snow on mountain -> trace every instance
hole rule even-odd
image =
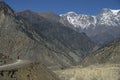
[[[120,9],[118,10],[112,10],[111,8],[112,13],[116,15],[118,14],[119,11],[120,13]]]
[[[120,11],[120,10],[114,10],[105,8],[103,9],[102,10],[98,15],[94,16],[86,15],[82,14],[78,14],[74,12],[69,12],[65,14],[62,14],[59,16],[64,17],[64,21],[65,19],[76,28],[78,28],[85,29],[90,27],[91,26],[102,25],[115,26],[120,25],[119,20],[120,22],[119,18],[120,20],[120,15],[118,18],[117,15]]]
[[[77,28],[81,27],[82,29],[86,28],[91,25],[95,25],[96,23],[96,17],[94,16],[85,15],[81,14],[77,14],[74,12],[69,12],[66,14],[62,14],[59,16],[64,17],[64,21],[65,19],[68,20],[69,23],[73,25],[75,25],[73,26]]]
[[[103,44],[111,41],[117,38],[120,38],[120,9],[116,10],[105,8],[101,10],[99,14],[98,12],[98,14],[93,16],[93,15],[77,14],[74,12],[69,12],[65,14],[60,15],[62,20],[60,21],[65,25],[69,23],[71,25],[73,25],[69,27],[79,32],[84,32],[94,41],[98,43]]]
[[[102,10],[101,13],[96,16],[98,21],[97,24],[100,25],[114,26],[116,26],[120,25],[119,21],[120,21],[118,16],[117,18],[117,13],[120,11],[116,10],[113,10],[105,8],[105,9]]]

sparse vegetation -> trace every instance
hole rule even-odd
[[[75,67],[70,69],[62,70],[55,71],[55,73],[57,73],[62,80],[64,79],[65,80],[119,80],[120,78],[120,64],[104,64],[102,65],[94,65],[83,68],[76,67],[75,69]]]

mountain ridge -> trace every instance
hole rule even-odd
[[[120,9],[114,10],[114,9],[108,9],[108,8],[104,8],[100,11],[100,13],[97,14],[97,15],[86,15],[86,14],[78,14],[72,11],[68,12],[66,14],[61,14],[59,16],[63,17],[66,16],[69,22],[70,22],[70,24],[74,25],[75,27],[81,27],[83,30],[84,28],[90,27],[90,25],[87,25],[87,24],[86,25],[82,25],[82,23],[81,24],[76,22],[77,25],[78,26],[74,25],[75,24],[75,20],[74,19],[76,18],[77,19],[77,18],[80,19],[80,18],[83,18],[84,19],[85,17],[92,17],[92,18],[95,18],[96,20],[95,21],[97,21],[97,16],[101,15],[101,16],[104,14],[104,17],[106,16],[105,14],[108,14],[109,15],[109,14],[116,15],[120,13]],[[90,23],[94,25],[96,25],[97,23]],[[70,21],[70,18],[71,18],[71,21]],[[72,19],[74,22],[72,22]],[[85,26],[85,27],[82,26]],[[84,16],[82,17],[82,16]],[[108,14],[109,13],[109,14]],[[72,18],[73,17],[73,18]],[[78,21],[79,22],[79,21]],[[89,23],[88,23],[89,24]]]
[[[119,33],[120,35],[120,26],[119,28],[120,24],[120,12],[119,8],[118,10],[109,9],[105,8],[101,10],[99,14],[98,12],[98,14],[93,16],[93,15],[77,14],[75,12],[69,13],[69,12],[65,14],[59,15],[61,16],[61,20],[64,25],[69,24],[73,25],[71,26],[69,27],[79,32],[85,32],[87,35],[88,36],[95,42],[100,44],[104,44],[103,45],[108,43],[115,39],[120,38]]]

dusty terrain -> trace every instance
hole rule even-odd
[[[82,68],[81,66],[74,67],[69,69],[63,70],[61,70],[53,71],[58,74],[61,79],[62,80],[120,80],[120,64],[105,64],[99,65],[95,64],[97,65],[93,65],[86,67]]]

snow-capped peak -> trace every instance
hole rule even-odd
[[[120,22],[120,17],[118,13],[120,12],[120,8],[119,10],[115,10],[106,8],[103,8],[99,14],[95,16],[89,15],[80,14],[76,14],[76,13],[72,11],[73,12],[69,12],[65,14],[59,15],[65,20],[66,20],[76,28],[86,29],[91,27],[92,25],[92,28],[96,27],[96,25],[101,25],[112,26],[116,26],[120,25],[119,20]]]
[[[66,14],[77,14],[75,12],[71,11]]]
[[[82,14],[77,14],[74,12],[69,12],[65,14],[62,14],[59,16],[64,17],[64,21],[66,18],[67,21],[75,27],[77,28],[80,27],[82,29],[88,28],[88,26],[93,25],[94,26],[96,22],[96,17],[95,16],[91,16]]]
[[[72,16],[77,16],[78,14],[72,11],[69,11],[71,12],[67,12],[66,14],[60,14],[60,16],[69,16],[67,15]]]
[[[111,14],[117,15],[118,12],[120,12],[120,9],[116,10],[112,9],[104,8],[102,10],[102,14],[105,13],[113,13]]]
[[[117,15],[118,12],[120,12],[120,9],[116,10],[111,9],[111,10],[113,14]]]
[[[65,25],[66,25],[71,28],[77,31],[86,33],[87,35],[88,36],[94,41],[97,43],[98,43],[102,44],[107,43],[115,39],[120,38],[120,9],[116,10],[105,8],[101,10],[98,14],[93,16],[94,15],[90,15],[80,14],[75,15],[74,16],[75,12],[69,12],[66,14],[62,14],[65,16],[61,16],[61,22]]]

